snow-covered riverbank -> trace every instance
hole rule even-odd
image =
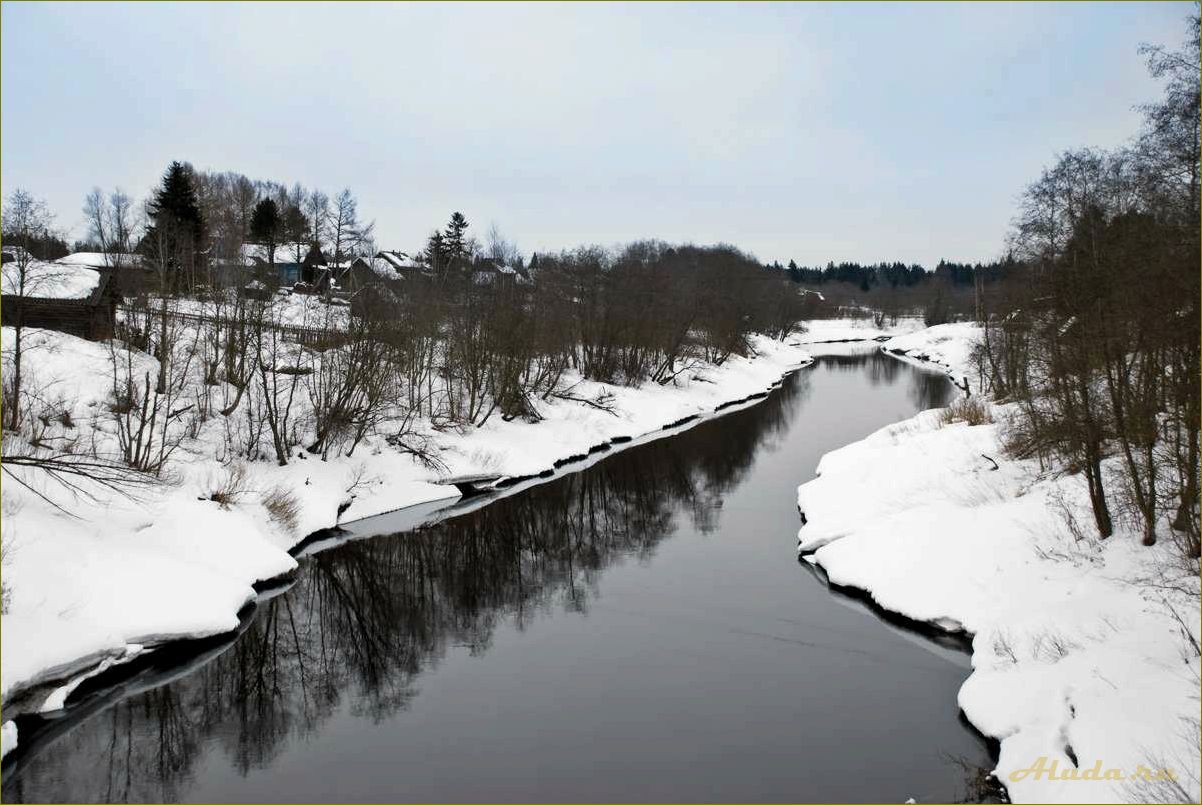
[[[1007,406],[992,406],[993,423],[946,422],[941,411],[928,411],[824,456],[816,478],[799,487],[798,505],[805,518],[799,536],[801,550],[836,584],[865,591],[882,609],[972,636],[973,672],[960,691],[959,703],[970,722],[1001,745],[997,773],[1014,801],[1176,801],[1182,792],[1196,802],[1199,795],[1198,710],[1199,706],[1198,579],[1175,556],[1170,539],[1146,549],[1136,533],[1121,530],[1104,542],[1092,537],[1085,484],[1081,477],[1005,457],[1000,440]],[[972,377],[967,365],[972,327],[949,325],[890,340],[884,349],[940,362],[953,378]],[[1071,770],[1080,775],[1097,765],[1099,778],[1116,769],[1124,779],[1058,779]],[[1136,779],[1140,769],[1170,769],[1177,781]],[[1074,537],[1070,516],[1082,525]],[[1058,763],[1056,780],[1046,770]]]
[[[262,462],[246,465],[243,495],[224,506],[208,498],[228,475],[217,454],[219,442],[200,435],[171,461],[172,484],[143,492],[136,501],[97,490],[98,501],[75,499],[51,484],[40,489],[69,511],[62,511],[14,482],[4,485],[3,525],[7,559],[2,573],[12,598],[3,620],[0,675],[5,702],[10,705],[32,687],[84,674],[101,664],[124,660],[155,644],[174,639],[222,633],[235,628],[239,609],[256,596],[252,584],[290,572],[297,564],[288,551],[312,532],[335,525],[341,508],[350,502],[343,519],[364,517],[454,495],[453,489],[433,483],[436,473],[385,444],[365,444],[351,457],[324,462],[301,453],[285,468]],[[812,360],[800,337],[781,342],[757,337],[753,359],[735,358],[682,375],[678,384],[627,387],[581,382],[573,393],[590,400],[603,390],[611,394],[612,411],[565,399],[548,403],[538,424],[492,418],[481,428],[427,432],[449,474],[488,472],[511,476],[533,475],[615,440],[638,439],[687,418],[710,415],[726,404],[765,392],[785,374]],[[73,428],[89,428],[111,391],[107,347],[55,332],[26,330],[26,340],[35,347],[29,362],[42,386],[63,397]],[[283,527],[260,503],[260,491],[279,486],[292,490],[299,505],[292,527]],[[22,707],[43,706],[43,695]]]

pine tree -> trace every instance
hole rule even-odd
[[[158,263],[164,274],[165,284],[175,290],[195,282],[199,259],[203,259],[205,227],[191,167],[176,161],[171,163],[147,209],[150,225],[143,240],[144,250],[152,261]]]
[[[202,241],[205,228],[191,168],[175,160],[169,167],[148,208],[152,228],[173,228],[175,237],[190,237],[196,245]]]
[[[788,265],[788,274],[791,281],[795,283],[800,283],[802,280],[802,273],[795,261],[791,259]]]
[[[466,246],[464,233],[470,224],[462,213],[455,211],[451,216],[443,236],[443,241],[445,245],[446,254],[449,260],[456,260],[465,256]]]
[[[256,205],[252,214],[250,225],[250,232],[251,238],[265,246],[267,251],[269,265],[274,266],[274,258],[276,248],[282,227],[282,220],[276,202],[270,198],[265,198]]]
[[[427,262],[436,274],[443,268],[447,258],[447,247],[442,233],[436,230],[430,236],[423,252]]]

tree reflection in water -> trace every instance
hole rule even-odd
[[[586,612],[604,568],[625,559],[647,560],[684,516],[702,534],[717,529],[722,496],[744,479],[758,451],[770,447],[787,429],[809,389],[810,375],[803,370],[761,403],[668,438],[615,454],[595,466],[502,499],[472,513],[408,533],[349,543],[305,560],[296,584],[286,593],[263,604],[244,633],[223,654],[175,682],[122,700],[61,736],[49,750],[35,753],[4,776],[3,797],[9,801],[172,801],[184,795],[205,747],[219,747],[241,773],[268,765],[288,743],[312,734],[346,701],[352,713],[378,722],[404,710],[417,694],[415,683],[423,670],[437,664],[450,646],[467,646],[474,654],[488,651],[496,625],[507,620],[521,629],[550,607]],[[837,365],[889,379],[899,370],[896,361],[878,355],[837,360]]]

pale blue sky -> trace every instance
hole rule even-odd
[[[2,3],[0,180],[5,194],[20,185],[49,200],[62,229],[83,236],[82,200],[91,186],[120,186],[141,200],[172,158],[261,178],[356,192],[382,247],[411,249],[458,208],[481,234],[494,221],[526,251],[655,237],[671,241],[734,242],[767,261],[890,260],[986,259],[999,254],[1017,194],[1059,150],[1080,145],[1111,146],[1135,133],[1139,116],[1131,107],[1158,94],[1136,51],[1141,41],[1178,45],[1189,3],[873,4],[422,4],[348,3],[100,4]]]

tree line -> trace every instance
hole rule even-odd
[[[214,270],[222,256],[234,261],[247,241],[288,248],[293,243],[325,243],[336,261],[372,253],[370,224],[360,222],[353,195],[344,190],[331,205],[321,193],[246,180],[237,174],[204,173],[174,161],[140,212],[122,191],[89,193],[85,204],[96,243],[118,269],[144,278],[126,300],[116,339],[107,345],[111,390],[91,438],[58,426],[65,401],[46,398],[45,389],[5,372],[5,427],[35,448],[49,444],[113,459],[138,472],[162,476],[172,457],[203,440],[221,463],[350,455],[367,440],[383,441],[435,467],[440,460],[427,441],[430,431],[479,427],[494,418],[538,421],[548,403],[567,401],[612,413],[612,395],[597,385],[672,384],[692,380],[699,370],[754,353],[757,334],[783,340],[813,314],[814,299],[733,246],[693,246],[644,241],[617,248],[586,247],[525,257],[496,227],[477,240],[465,215],[456,211],[416,254],[428,270],[382,279],[359,292],[349,305],[334,297],[252,293],[247,277],[221,283]],[[51,217],[42,204],[30,204],[35,215],[19,224],[6,212],[6,232],[18,226],[24,235],[48,231]],[[482,262],[522,268],[522,272],[481,273]],[[138,256],[137,268],[119,266],[131,253]],[[5,356],[11,365],[22,365],[18,354]],[[297,342],[298,326],[309,340]],[[154,357],[153,371],[141,358]]]
[[[986,294],[980,315],[985,335],[978,357],[981,374],[997,396],[1018,402],[1020,412],[1010,437],[1015,454],[1057,460],[1085,476],[1095,531],[1105,539],[1120,520],[1136,526],[1148,546],[1169,532],[1189,558],[1199,557],[1199,354],[1200,344],[1199,275],[1199,75],[1199,19],[1195,13],[1184,48],[1175,51],[1143,46],[1150,73],[1164,82],[1163,98],[1142,107],[1143,128],[1131,142],[1112,150],[1085,148],[1063,152],[1023,194],[1011,240],[1022,267],[1014,280]]]
[[[906,264],[898,261],[863,264],[854,261],[830,262],[824,267],[802,267],[791,259],[786,267],[775,261],[771,267],[785,272],[793,283],[817,286],[839,283],[854,286],[865,292],[878,288],[885,289],[908,288],[932,282],[944,282],[954,287],[972,287],[979,282],[993,283],[1003,281],[1015,272],[1018,262],[1011,254],[1006,258],[986,263],[958,263],[941,259],[932,272],[920,264]]]

